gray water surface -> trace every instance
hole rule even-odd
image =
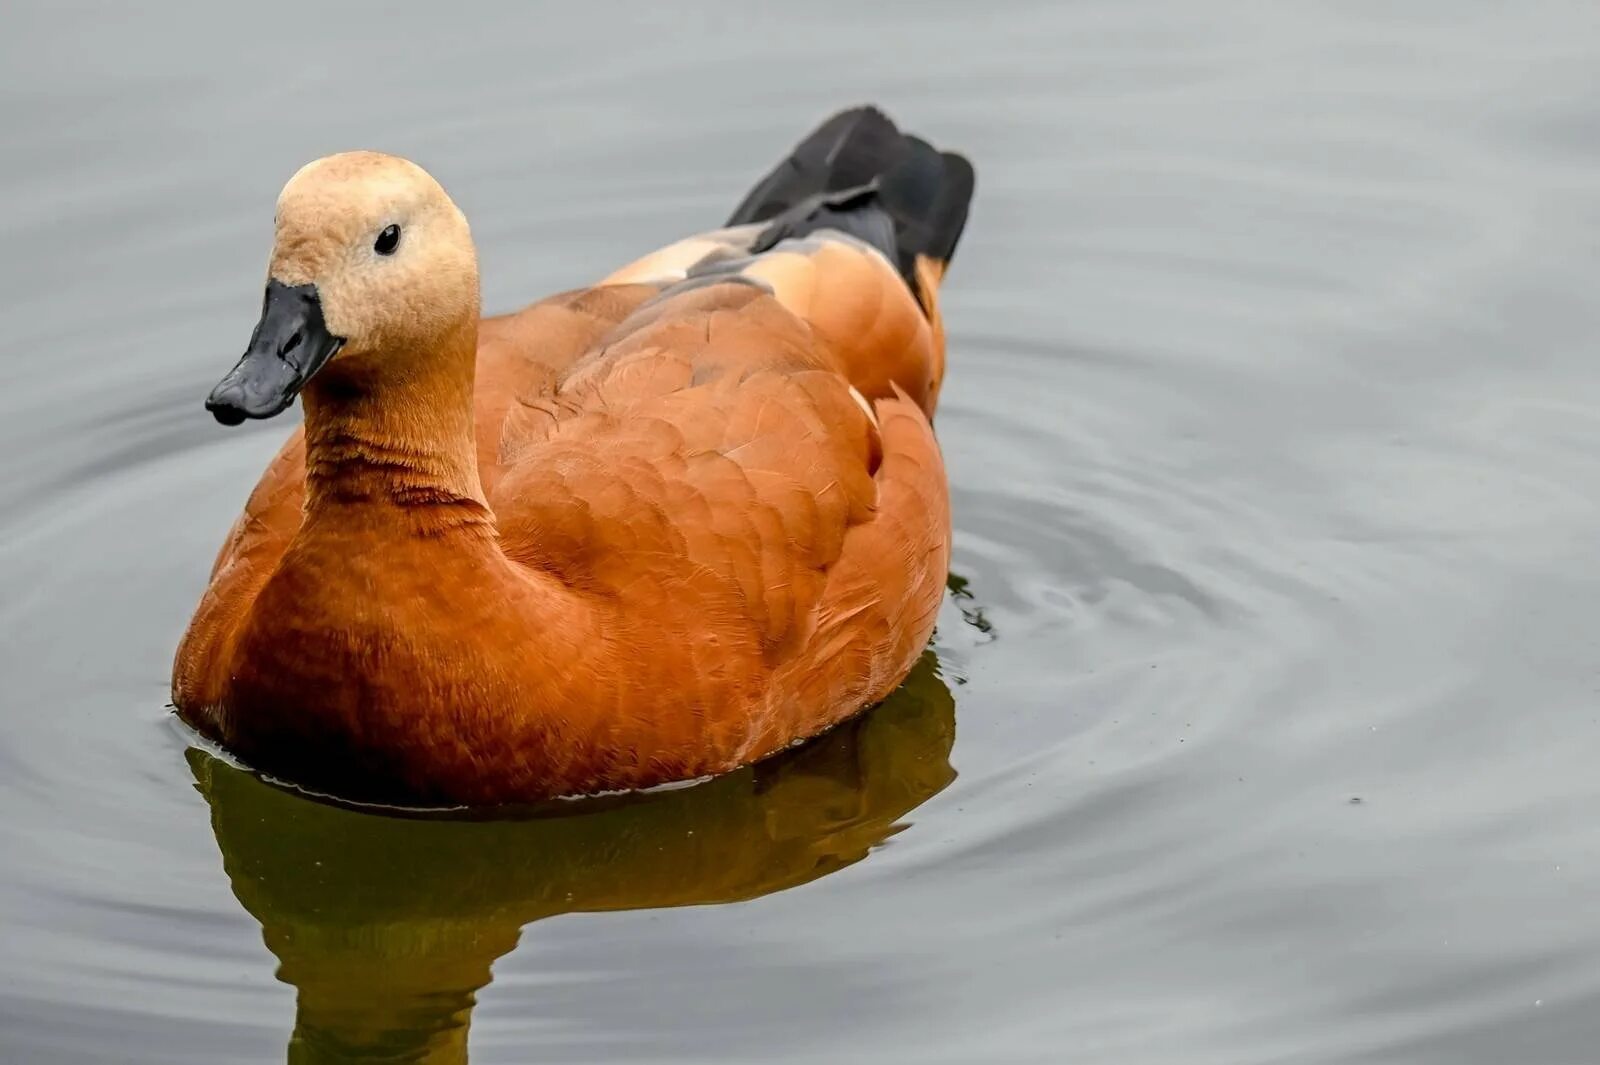
[[[0,1063],[334,1062],[381,1051],[394,1060],[520,1062],[1511,1063],[1575,1065],[1600,1058],[1600,653],[1593,638],[1600,570],[1600,4],[1097,1],[1066,4],[536,5],[11,5],[0,47],[0,900]],[[346,811],[280,792],[191,747],[166,710],[170,658],[220,540],[289,422],[226,432],[200,408],[255,322],[276,190],[303,161],[364,146],[412,156],[442,179],[473,222],[491,311],[595,278],[641,251],[720,221],[750,183],[823,114],[866,99],[977,163],[980,193],[946,289],[952,365],[938,422],[954,488],[956,586],[915,689],[822,746],[688,797],[519,824],[460,824]]]

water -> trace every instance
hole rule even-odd
[[[335,1062],[362,1053],[398,1060],[510,1062],[1580,1063],[1600,1040],[1600,871],[1595,546],[1600,529],[1600,8],[1592,4],[1105,2],[1022,5],[635,6],[587,13],[452,7],[12,6],[0,51],[0,284],[6,294],[0,364],[0,1061],[12,1064]],[[825,112],[866,98],[976,160],[981,190],[947,290],[953,366],[939,422],[954,485],[956,575],[931,660],[887,707],[814,747],[706,787],[503,823],[384,817],[287,795],[191,746],[165,709],[170,656],[224,532],[287,424],[224,432],[199,407],[254,323],[276,189],[303,160],[369,146],[414,156],[441,176],[473,221],[494,310],[597,276],[637,252],[718,220],[782,149]]]

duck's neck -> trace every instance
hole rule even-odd
[[[337,358],[305,390],[307,495],[308,526],[322,519],[360,520],[364,524],[393,522],[398,528],[425,537],[456,531],[493,535],[493,517],[483,493],[476,464],[473,401],[477,324],[470,320],[452,329],[431,352],[366,353],[342,366]]]

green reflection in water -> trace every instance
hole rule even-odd
[[[188,752],[198,789],[211,807],[213,829],[236,897],[262,925],[265,943],[280,961],[279,978],[298,989],[296,1025],[287,1050],[291,1065],[360,1061],[465,1063],[467,1030],[476,991],[491,981],[490,964],[516,946],[523,925],[560,913],[707,904],[748,899],[811,881],[862,859],[871,848],[905,826],[898,820],[948,785],[955,775],[948,759],[954,737],[954,704],[930,651],[887,702],[809,744],[747,769],[689,788],[549,805],[522,811],[514,819],[415,814],[340,806],[276,787],[197,748]]]

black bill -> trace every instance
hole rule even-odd
[[[284,411],[309,379],[338,351],[344,340],[331,334],[326,327],[319,296],[315,284],[291,286],[269,279],[266,289],[262,314],[243,357],[212,391],[205,406],[223,425],[236,425],[248,418],[265,419]]]

